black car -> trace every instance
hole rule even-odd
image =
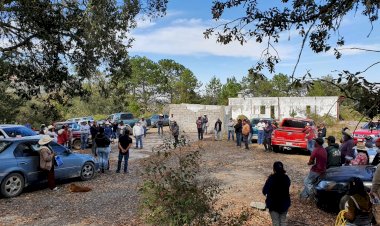
[[[325,176],[319,180],[315,187],[316,194],[315,199],[316,197],[317,206],[322,209],[330,211],[337,212],[342,208],[347,200],[346,194],[348,190],[348,184],[352,177],[356,177],[360,178],[363,182],[368,191],[372,188],[372,180],[374,173],[376,170],[376,166],[368,165],[358,165],[356,166],[347,166],[335,167],[327,169]]]

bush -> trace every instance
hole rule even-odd
[[[243,211],[238,217],[232,216],[222,217],[221,213],[222,209],[216,209],[215,204],[221,191],[219,183],[204,176],[199,176],[200,170],[200,166],[199,161],[203,150],[200,146],[194,150],[185,147],[190,145],[188,141],[183,135],[179,144],[174,144],[173,140],[165,137],[164,144],[157,148],[157,155],[147,164],[144,175],[144,182],[140,189],[142,196],[141,210],[142,216],[147,223],[155,225],[208,225],[212,224],[225,225],[239,225],[248,220],[251,213],[247,211]]]
[[[316,125],[320,125],[318,124],[323,123],[328,127],[331,127],[337,124],[337,120],[336,118],[329,115],[319,116],[321,115],[314,114],[310,114],[309,117],[315,121]]]
[[[345,120],[358,121],[362,119],[363,115],[357,111],[355,110],[351,107],[343,105],[341,105],[340,108],[340,119]],[[366,120],[368,120],[367,117]]]

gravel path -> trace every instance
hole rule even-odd
[[[59,187],[62,188],[54,193],[45,187],[29,189],[18,197],[10,199],[0,198],[0,225],[113,225],[145,225],[139,217],[139,199],[138,188],[142,181],[141,173],[143,172],[144,158],[152,155],[151,148],[162,143],[162,139],[157,135],[156,130],[152,129],[145,140],[144,149],[132,150],[129,163],[130,169],[130,174],[118,174],[114,172],[116,165],[117,154],[116,146],[111,154],[111,171],[96,176],[93,180],[85,182],[77,181],[67,181]],[[265,153],[262,148],[255,144],[251,146],[251,150],[247,151],[237,147],[233,142],[221,141],[213,141],[211,135],[206,135],[204,141],[193,143],[193,147],[202,146],[201,166],[203,175],[219,180],[224,191],[219,199],[218,204],[226,207],[226,213],[237,213],[243,208],[247,208],[252,201],[264,202],[264,197],[260,192],[267,177],[272,171],[272,165],[274,161],[279,160],[283,162],[292,182],[291,190],[292,204],[288,215],[289,225],[333,225],[335,216],[317,209],[314,203],[300,203],[298,199],[299,192],[302,187],[302,182],[309,169],[307,165],[308,156],[299,154],[287,154]],[[247,225],[270,225],[270,218],[268,212],[250,209],[255,214]],[[84,193],[69,193],[68,186],[73,182],[93,188],[92,192]],[[196,134],[189,134],[190,138],[194,141]]]

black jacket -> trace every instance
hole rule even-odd
[[[235,133],[242,133],[242,124],[241,123],[237,123],[234,127],[235,129]]]
[[[108,147],[110,144],[110,139],[106,136],[104,135],[106,134],[99,134],[101,133],[97,134],[95,137],[95,140],[97,147]]]
[[[275,173],[271,175],[270,175],[267,180],[264,186],[262,191],[265,196],[266,194],[266,207],[271,211],[275,211],[279,213],[282,213],[287,211],[291,204],[289,189],[291,183],[289,177],[285,174],[279,173]]]

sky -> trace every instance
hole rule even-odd
[[[139,19],[137,28],[133,30],[132,35],[135,39],[130,50],[130,56],[144,56],[156,62],[162,59],[171,59],[191,70],[202,84],[208,83],[213,76],[218,77],[224,84],[229,77],[235,76],[239,80],[248,73],[248,69],[255,65],[264,49],[264,45],[251,40],[242,46],[236,42],[225,45],[216,43],[216,38],[205,39],[203,33],[206,29],[238,17],[244,14],[243,9],[235,9],[227,11],[220,21],[212,20],[211,10],[212,0],[169,0],[167,15],[152,21]],[[308,71],[315,77],[330,75],[336,77],[337,71],[348,70],[353,72],[362,71],[372,64],[380,60],[380,53],[372,53],[354,50],[344,50],[341,59],[337,60],[332,52],[317,54],[305,47],[295,75],[300,78]],[[380,21],[375,22],[372,33],[367,37],[371,30],[370,22],[358,12],[349,14],[343,20],[340,27],[339,33],[345,37],[345,48],[356,47],[380,50]],[[267,71],[262,71],[269,79],[275,74],[281,73],[291,75],[297,60],[301,45],[301,41],[296,32],[290,31],[282,35],[279,42],[275,47],[279,54],[281,61],[276,67],[276,71],[272,74]],[[380,64],[370,69],[363,75],[369,82],[380,82]],[[339,34],[333,32],[331,40],[336,41]],[[264,4],[274,3],[272,1],[261,1],[264,8],[269,6]]]

